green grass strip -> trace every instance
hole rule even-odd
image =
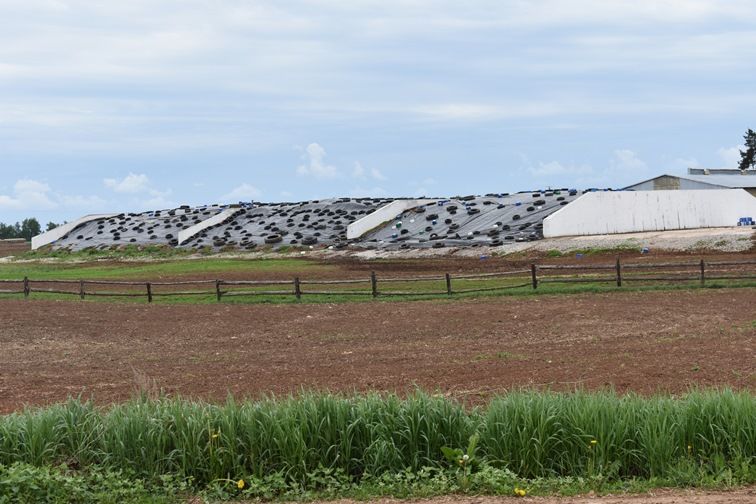
[[[162,278],[184,277],[199,274],[215,274],[222,278],[224,273],[290,273],[292,278],[297,275],[305,276],[309,273],[323,271],[336,271],[338,267],[305,260],[288,258],[270,259],[198,258],[178,260],[174,259],[109,263],[100,263],[96,261],[82,262],[12,262],[0,264],[0,279],[9,280],[21,279],[25,276],[39,280],[81,280],[128,279],[146,279],[157,282]]]
[[[386,475],[406,474],[419,479],[446,476],[456,489],[485,488],[506,475],[506,486],[515,481],[555,481],[565,477],[616,485],[630,481],[677,481],[687,484],[727,476],[729,482],[756,482],[756,397],[747,391],[722,390],[694,391],[680,397],[621,395],[609,392],[587,393],[514,392],[497,398],[484,406],[471,408],[445,397],[418,392],[404,398],[393,395],[344,396],[328,394],[306,394],[296,397],[248,402],[229,401],[219,405],[173,398],[137,399],[105,409],[75,400],[45,408],[14,413],[0,418],[0,477],[17,463],[40,468],[65,465],[76,469],[121,472],[144,481],[163,481],[167,475],[198,490],[228,486],[228,482],[254,483],[271,491],[271,498],[292,487],[311,492],[330,486],[349,488],[374,484]],[[447,460],[441,448],[467,449],[473,437],[478,441],[465,463]]]

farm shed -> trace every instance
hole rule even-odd
[[[625,190],[643,191],[664,190],[710,190],[733,189],[743,189],[756,198],[756,169],[743,172],[739,170],[719,170],[697,169],[690,168],[687,175],[675,175],[665,174],[628,186]]]
[[[545,237],[606,234],[735,226],[741,217],[756,217],[756,199],[743,189],[712,189],[708,190],[661,190],[606,192],[589,192],[544,219],[543,232]]]

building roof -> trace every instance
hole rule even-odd
[[[727,175],[756,175],[756,170],[747,170],[743,171],[739,169],[725,168],[697,168],[689,167],[687,173],[689,175],[714,175],[718,174]]]
[[[635,183],[626,187],[626,189],[662,177],[673,177],[681,179],[689,180],[700,183],[727,188],[756,188],[756,176],[738,174],[728,175],[719,174],[711,175],[685,175],[664,174]]]
[[[680,178],[691,180],[698,182],[732,188],[756,188],[756,177],[740,174],[734,175],[712,174],[710,175],[691,175],[681,176]]]

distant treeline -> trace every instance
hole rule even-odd
[[[7,224],[0,222],[0,239],[5,239],[22,238],[28,241],[34,236],[41,233],[41,226],[36,218],[26,218],[21,223],[17,222],[14,224]],[[47,231],[55,228],[59,225],[53,222],[48,222],[46,226]]]

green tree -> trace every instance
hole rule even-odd
[[[740,152],[741,156],[741,160],[739,164],[739,169],[744,170],[756,167],[756,132],[749,128],[744,136],[745,146],[745,151],[741,150]]]
[[[21,225],[20,232],[20,237],[30,241],[32,237],[37,235],[41,233],[41,227],[39,223],[36,218],[28,218],[23,220]]]
[[[0,223],[0,239],[6,239],[17,238],[16,230],[14,226],[2,223]]]
[[[58,227],[60,225],[50,221],[52,222],[48,222],[46,226],[46,231],[50,231]]]

